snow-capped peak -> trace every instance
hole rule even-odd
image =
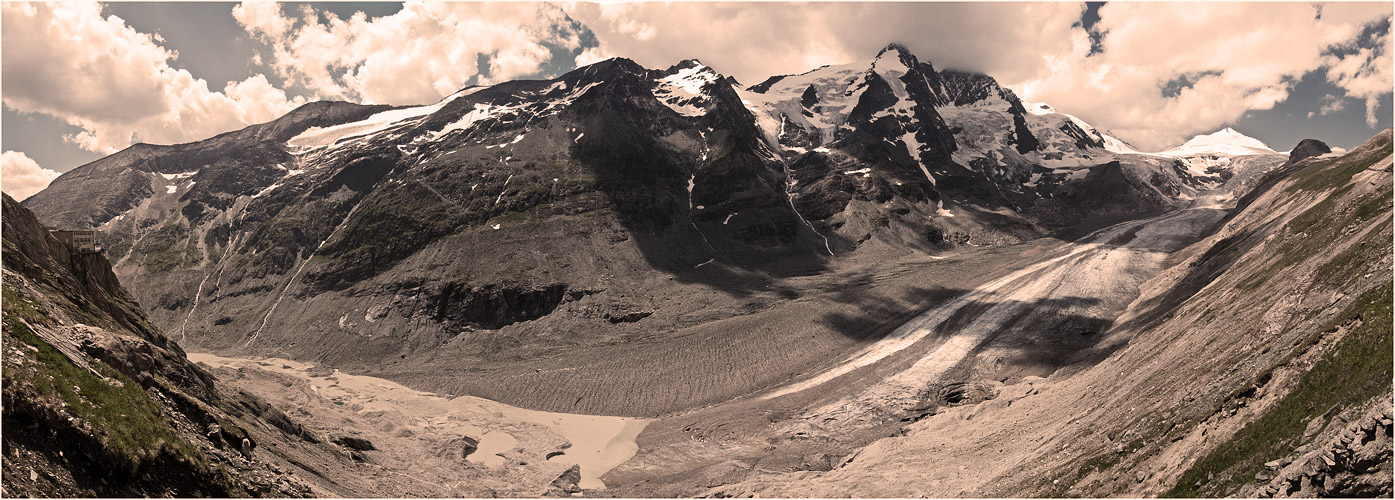
[[[1228,127],[1222,130],[1210,134],[1198,135],[1180,146],[1159,153],[1165,156],[1180,157],[1213,154],[1230,156],[1260,154],[1271,154],[1276,152],[1259,140],[1248,136],[1232,128]]]
[[[686,116],[698,116],[705,113],[710,100],[703,92],[704,87],[720,79],[721,75],[694,59],[681,62],[668,70],[669,74],[655,81],[654,95],[658,100],[680,114]]]
[[[875,65],[877,61],[885,59],[894,59],[899,62],[909,58],[914,58],[913,54],[903,46],[893,43],[880,50],[873,60],[871,65]]]

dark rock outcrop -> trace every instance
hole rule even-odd
[[[505,286],[491,284],[478,287],[449,284],[437,295],[435,319],[439,321],[448,321],[476,325],[483,328],[494,329],[518,322],[536,319],[550,313],[567,298],[567,284],[555,284],[539,287]]]
[[[371,451],[377,449],[370,440],[353,436],[337,436],[331,439],[335,443],[350,449],[358,451]]]
[[[1274,470],[1273,478],[1255,492],[1254,496],[1265,498],[1300,497],[1344,497],[1387,498],[1392,495],[1392,413],[1390,401],[1379,401],[1359,419],[1346,425],[1340,432],[1325,442],[1311,444],[1300,448],[1290,457],[1266,463],[1267,469]]]
[[[1304,139],[1291,150],[1288,159],[1288,163],[1295,163],[1300,160],[1311,157],[1323,155],[1331,152],[1330,147],[1323,142],[1315,139]]]
[[[460,438],[461,454],[461,458],[467,458],[472,454],[478,450],[479,440],[476,438],[469,436],[463,436]]]

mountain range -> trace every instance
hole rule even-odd
[[[1089,219],[1151,213],[1186,205],[1200,192],[1253,177],[1283,155],[1244,157],[1233,164],[1173,153],[1142,155],[1072,116],[1021,100],[986,75],[937,70],[896,45],[868,61],[820,68],[801,75],[777,76],[747,87],[691,59],[664,70],[647,70],[626,59],[611,59],[555,78],[464,89],[432,105],[401,109],[326,101],[308,104],[275,121],[190,144],[159,146],[140,144],[67,173],[24,203],[51,225],[100,229],[104,248],[156,322],[186,344],[215,349],[270,349],[303,357],[392,356],[435,347],[468,329],[492,330],[546,316],[567,303],[583,301],[602,319],[643,314],[649,307],[622,300],[645,285],[605,281],[606,274],[643,279],[674,274],[698,281],[742,283],[815,271],[849,255],[894,255],[1025,241]],[[1236,134],[1187,149],[1234,157],[1224,145],[1254,142]]]
[[[113,304],[101,328],[135,332],[183,375],[167,384],[244,423],[221,426],[289,449],[270,462],[320,479],[248,482],[273,468],[200,447],[244,471],[220,486],[222,493],[452,496],[565,494],[602,480],[619,496],[1197,495],[1388,492],[1390,414],[1377,390],[1391,363],[1352,344],[1389,325],[1390,224],[1390,130],[1345,155],[1309,139],[1282,153],[1231,128],[1148,153],[1047,104],[1024,101],[989,75],[937,68],[892,44],[869,59],[743,83],[693,59],[655,70],[618,57],[549,78],[466,87],[431,105],[395,106],[310,102],[273,121],[184,145],[139,144],[66,173],[5,214],[33,212],[23,240],[6,239],[6,287],[18,282],[28,297],[96,295]],[[571,442],[539,431],[492,426],[519,443],[501,468],[464,467],[474,484],[416,491],[409,480],[355,480],[359,467],[411,464],[442,472],[498,438],[423,435],[441,422],[344,397],[325,400],[312,381],[349,385],[347,376],[378,377],[450,400],[464,394],[531,410],[621,417],[646,424],[629,455],[599,471],[555,473]],[[11,255],[51,253],[36,221],[61,229],[97,229],[104,260],[53,272],[101,278],[81,291],[42,288],[43,270],[12,276]],[[180,348],[239,359],[280,358],[236,369],[189,364]],[[1360,368],[1340,388],[1304,378],[1350,361]],[[913,481],[886,481],[884,475],[955,469],[965,472]],[[256,412],[229,412],[218,391],[235,392]],[[328,424],[374,444],[322,439]],[[309,383],[271,370],[313,364]],[[61,325],[88,321],[63,312]]]

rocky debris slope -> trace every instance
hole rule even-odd
[[[1392,496],[1392,456],[1392,402],[1386,397],[1377,400],[1360,418],[1342,427],[1330,438],[1295,449],[1292,456],[1265,463],[1266,468],[1278,469],[1268,483],[1245,496],[1269,498],[1362,497],[1375,498]]]
[[[1073,473],[1042,459],[1016,480],[1005,474],[990,491],[1033,485],[1044,492],[1070,492],[1088,495],[1159,493],[1184,496],[1221,496],[1247,491],[1269,461],[1286,455],[1342,412],[1357,409],[1390,391],[1390,292],[1391,250],[1391,133],[1387,129],[1347,155],[1326,155],[1318,145],[1296,148],[1284,165],[1254,181],[1255,189],[1237,200],[1237,206],[1211,236],[1175,255],[1178,264],[1146,285],[1142,296],[1120,320],[1114,334],[1129,337],[1129,345],[1114,359],[1064,381],[1062,385],[1099,384],[1099,375],[1133,364],[1123,385],[1108,386],[1124,394],[1101,401],[1108,408],[1126,407],[1145,418],[1125,427],[1106,422],[1109,411],[1087,417],[1087,428],[1109,437],[1098,446],[1082,445],[1062,454],[1078,468]],[[1048,487],[1042,478],[1057,477]],[[1177,373],[1189,374],[1180,384]]]

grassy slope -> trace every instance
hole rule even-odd
[[[1167,496],[1180,497],[1221,496],[1231,494],[1242,485],[1253,480],[1254,474],[1264,470],[1263,462],[1288,454],[1293,447],[1298,446],[1308,422],[1335,407],[1350,407],[1391,392],[1392,361],[1391,284],[1386,284],[1363,295],[1328,326],[1334,330],[1340,322],[1358,317],[1363,322],[1320,359],[1302,379],[1297,387],[1260,419],[1248,425],[1189,469]]]
[[[1324,332],[1332,332],[1347,321],[1360,320],[1359,325],[1322,356],[1290,393],[1268,412],[1245,427],[1193,465],[1166,495],[1173,497],[1222,496],[1232,494],[1265,468],[1262,463],[1285,455],[1300,444],[1307,423],[1334,408],[1353,407],[1392,391],[1392,288],[1390,283],[1365,291],[1342,312],[1309,335],[1309,341],[1300,343],[1286,359],[1291,359],[1317,342]],[[1376,147],[1339,158],[1316,163],[1294,174],[1284,192],[1328,191],[1325,199],[1291,221],[1281,234],[1287,236],[1268,260],[1239,286],[1252,291],[1271,279],[1290,275],[1296,265],[1323,253],[1323,248],[1340,240],[1347,229],[1365,227],[1379,218],[1378,226],[1361,241],[1317,266],[1315,279],[1327,286],[1344,289],[1374,262],[1389,253],[1388,231],[1391,224],[1392,197],[1388,188],[1351,198],[1352,177],[1391,152],[1388,139]]]
[[[21,319],[32,324],[51,324],[49,317],[34,300],[6,287],[4,291],[4,311],[3,338],[6,345],[22,345],[27,347],[15,351],[24,356],[26,360],[6,359],[3,380],[4,391],[30,390],[39,398],[61,401],[72,415],[101,432],[111,449],[126,458],[129,465],[135,467],[143,460],[158,453],[162,446],[167,446],[202,466],[208,461],[194,446],[179,438],[174,430],[164,419],[159,408],[136,382],[113,368],[97,360],[90,361],[102,378],[77,366],[23,324]]]

